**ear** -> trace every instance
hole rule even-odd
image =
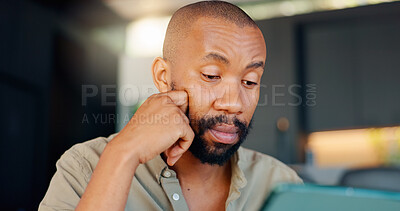
[[[169,67],[167,63],[164,59],[160,57],[156,57],[152,64],[152,71],[153,81],[158,90],[162,93],[163,92],[167,92],[169,87],[170,77]]]

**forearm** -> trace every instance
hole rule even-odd
[[[166,152],[167,160],[169,165],[173,165],[191,145],[194,137],[194,133],[185,114],[188,104],[188,94],[184,91],[171,91],[171,92],[154,95],[148,98],[135,113],[131,120],[116,137],[107,144],[93,173],[90,181],[80,201],[76,210],[92,211],[105,210],[124,210],[131,185],[132,179],[139,164],[143,164],[157,156],[162,152]],[[161,121],[153,121],[153,117],[166,117],[170,124],[166,124]]]
[[[124,210],[129,192],[133,176],[139,163],[139,161],[132,155],[127,154],[126,150],[113,144],[112,140],[105,148],[93,173],[90,181],[76,209],[77,210],[82,210],[89,211],[94,210],[98,211],[105,210]]]

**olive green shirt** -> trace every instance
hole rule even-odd
[[[240,147],[236,153],[231,157],[232,171],[231,182],[229,194],[225,204],[226,210],[259,210],[272,188],[279,183],[303,183],[294,171],[279,161],[267,155]],[[107,138],[101,137],[74,146],[63,154],[56,164],[57,170],[51,181],[47,192],[39,207],[39,211],[56,210],[74,210],[83,194],[85,189],[98,162],[101,154],[106,145],[116,134]],[[144,164],[140,164],[135,173],[130,190],[125,210],[189,210],[183,195],[176,173],[168,167],[168,166],[160,156],[158,156]]]

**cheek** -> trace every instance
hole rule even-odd
[[[243,104],[246,108],[245,107],[244,111],[249,118],[251,118],[253,114],[254,113],[258,103],[259,95],[259,90],[248,90],[250,91],[245,91],[243,95]]]
[[[255,109],[258,103],[259,97],[260,92],[258,88],[256,91],[251,91],[253,92],[249,93],[249,96],[250,106],[254,108]]]
[[[189,87],[191,88],[186,89],[189,95],[189,114],[196,119],[199,119],[203,117],[209,112],[212,106],[212,105],[216,98],[215,96],[215,92],[211,89],[210,88],[198,85],[193,85]]]

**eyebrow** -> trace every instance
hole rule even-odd
[[[264,62],[262,61],[256,61],[258,62],[253,62],[245,67],[247,68],[245,69],[257,68],[261,67],[264,68]]]
[[[229,64],[230,63],[228,59],[222,55],[221,55],[217,53],[210,53],[203,58],[205,60],[215,60],[225,64]],[[246,66],[246,69],[257,68],[261,67],[264,68],[264,62],[262,61],[256,61],[258,62],[253,62]]]
[[[225,64],[229,64],[230,63],[228,59],[225,57],[217,53],[211,53],[207,55],[202,59],[207,60],[215,60],[221,62]]]

